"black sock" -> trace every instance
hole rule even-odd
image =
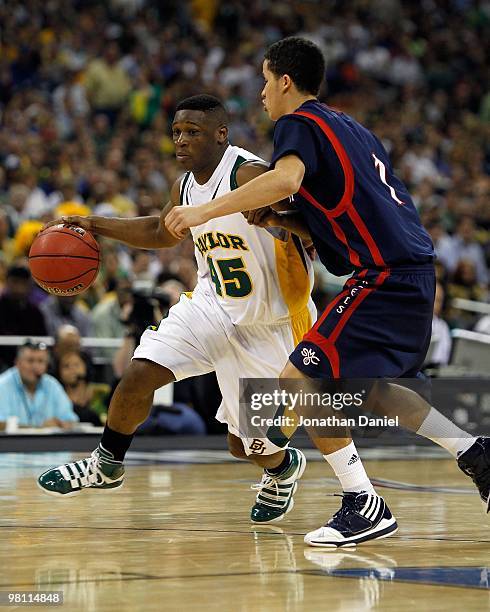
[[[131,444],[134,434],[129,434],[129,435],[120,433],[113,430],[106,424],[101,438],[100,445],[107,451],[113,455],[114,460],[122,462]]]
[[[271,474],[275,475],[279,474],[288,468],[291,462],[291,455],[288,449],[285,450],[285,455],[282,461],[277,467],[273,468],[266,468],[266,471]]]

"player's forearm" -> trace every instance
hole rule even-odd
[[[282,172],[276,170],[272,170],[257,177],[235,190],[200,207],[201,210],[208,220],[219,217],[243,211],[252,210],[278,202],[297,192],[298,188],[297,184]]]
[[[163,237],[159,231],[159,217],[155,216],[128,218],[110,218],[98,216],[91,216],[87,218],[90,221],[92,230],[99,235],[119,241],[134,247],[145,249],[152,249],[161,248],[167,246]]]

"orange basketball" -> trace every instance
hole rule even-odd
[[[100,259],[100,252],[98,244],[91,233],[78,226],[62,224],[50,227],[36,236],[29,253],[29,264],[32,275],[37,284],[49,293],[60,296],[77,295],[89,288],[95,280],[99,271]]]

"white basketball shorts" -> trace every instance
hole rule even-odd
[[[132,358],[149,360],[170,369],[178,380],[215,371],[223,399],[216,416],[217,420],[227,424],[229,431],[242,439],[246,453],[271,454],[281,449],[266,438],[249,438],[240,426],[239,411],[239,378],[277,378],[284,367],[297,342],[311,325],[313,314],[310,309],[298,316],[294,322],[295,334],[291,322],[275,325],[235,326],[210,292],[200,290],[193,293],[192,298],[183,293],[178,303],[171,308],[167,317],[163,319],[156,330],[147,329],[143,334]]]

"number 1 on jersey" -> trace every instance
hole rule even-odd
[[[384,163],[372,152],[372,156],[374,160],[375,167],[378,171],[380,176],[381,181],[388,187],[391,196],[400,207],[405,204],[398,198],[394,189],[391,185],[389,185],[386,179],[386,168]]]

